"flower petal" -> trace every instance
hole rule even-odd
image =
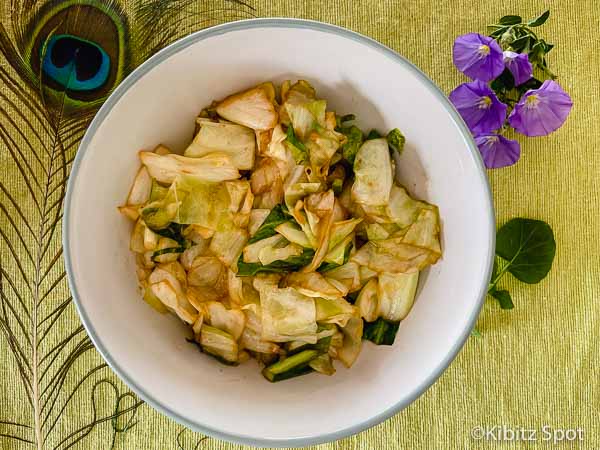
[[[533,68],[527,54],[523,53],[518,53],[510,51],[505,51],[503,54],[504,63],[513,76],[515,82],[515,86],[518,86],[526,82],[533,77]]]
[[[475,137],[475,141],[483,158],[484,163],[487,168],[501,168],[515,164],[520,159],[520,145],[518,141],[508,139],[501,135],[495,134],[486,134]]]
[[[490,81],[498,77],[504,69],[504,64],[502,54],[502,50],[497,42],[492,38],[476,33],[470,33],[456,37],[453,47],[453,60],[455,65],[459,70],[472,79],[484,81]]]
[[[484,134],[501,128],[506,118],[507,106],[499,101],[495,94],[486,83],[478,81],[468,83],[464,83],[460,85],[450,93],[449,98],[456,108],[471,131],[475,134]]]
[[[527,136],[542,136],[547,135],[559,128],[565,121],[571,110],[573,103],[569,95],[553,80],[546,80],[539,89],[531,90],[526,92],[515,106],[508,119],[509,124],[517,131]]]

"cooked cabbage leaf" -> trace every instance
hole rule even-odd
[[[219,182],[229,180],[233,180],[239,178],[239,172],[228,155],[221,153],[210,153],[198,158],[192,158],[174,154],[160,155],[150,152],[140,152],[139,155],[142,162],[147,168],[150,175],[159,182],[170,184],[180,175],[187,175],[208,182]]]
[[[359,203],[367,205],[384,206],[388,203],[393,182],[393,178],[391,161],[386,140],[381,138],[365,141],[362,145],[357,153],[354,165],[355,180],[352,189],[352,196],[353,200]]]
[[[317,343],[317,334],[315,299],[305,296],[292,288],[285,288],[267,287],[259,292],[260,296],[261,310],[262,338],[269,341],[280,342],[299,340],[309,343]]]
[[[277,125],[278,115],[276,111],[268,89],[263,86],[253,88],[249,90],[232,95],[226,98],[216,106],[216,112],[222,117],[235,123],[257,130],[265,130],[273,128]]]
[[[253,130],[244,126],[230,123],[220,123],[207,120],[199,120],[198,123],[200,127],[198,132],[192,142],[184,152],[184,156],[189,157],[201,157],[208,154],[216,152],[222,153],[230,157],[232,163],[238,170],[249,170],[253,168],[256,145],[255,134]]]

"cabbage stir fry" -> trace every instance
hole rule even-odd
[[[336,116],[307,81],[284,82],[278,91],[270,81],[231,96],[204,109],[196,121],[196,134],[182,156],[163,146],[139,153],[141,164],[126,202],[119,210],[134,223],[129,247],[136,255],[138,279],[146,302],[161,313],[172,312],[192,328],[194,342],[204,352],[231,366],[255,357],[264,367],[263,374],[269,381],[277,381],[312,372],[334,374],[333,359],[350,368],[360,354],[363,339],[385,346],[393,343],[400,321],[406,317],[413,304],[420,271],[440,259],[439,220],[437,207],[412,198],[395,180],[394,152],[402,152],[404,137],[397,128],[383,136],[374,130],[366,134],[353,123],[354,116]]]

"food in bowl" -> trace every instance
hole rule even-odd
[[[374,129],[366,134],[353,123],[354,115],[340,116],[331,111],[307,81],[285,82],[278,91],[270,81],[205,107],[196,120],[196,135],[181,157],[160,144],[154,151],[139,152],[141,163],[126,202],[119,210],[134,222],[129,246],[136,256],[138,279],[146,302],[161,313],[172,312],[192,328],[192,341],[204,352],[231,366],[255,357],[264,367],[262,374],[273,382],[312,372],[333,375],[335,359],[350,368],[360,354],[363,338],[379,345],[392,345],[401,320],[407,316],[414,302],[420,271],[441,258],[440,221],[437,207],[411,197],[395,180],[395,153],[403,150],[404,136],[395,128],[384,136]]]

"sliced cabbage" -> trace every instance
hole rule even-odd
[[[311,194],[319,192],[322,188],[322,183],[317,183],[299,182],[290,185],[285,191],[284,195],[285,201],[286,206],[291,209],[296,205],[297,201]]]
[[[201,157],[211,153],[218,152],[229,156],[233,165],[240,170],[251,170],[254,164],[254,157],[256,149],[256,141],[254,131],[246,127],[240,125],[229,123],[218,123],[210,121],[202,120],[198,122],[199,126],[199,130],[192,142],[184,152],[184,156],[189,157]]]
[[[391,235],[381,224],[377,223],[374,223],[366,225],[366,232],[369,240],[379,240],[386,239]]]
[[[335,199],[333,191],[330,190],[324,193],[312,194],[307,197],[305,210],[309,219],[310,226],[310,217],[309,212],[320,218],[318,229],[318,233],[315,233],[316,230],[312,230],[315,234],[318,240],[318,244],[311,264],[304,268],[303,271],[308,272],[315,271],[323,261],[328,252],[329,241],[330,237],[330,232],[333,221],[333,214]]]
[[[298,228],[290,222],[285,222],[275,227],[275,231],[287,239],[288,241],[301,246],[305,248],[312,248],[311,244],[306,235],[302,230]]]
[[[277,124],[278,119],[278,115],[275,109],[273,101],[270,97],[269,89],[261,86],[229,96],[217,105],[216,112],[222,117],[235,123],[257,130],[266,130],[274,128]]]
[[[266,238],[250,244],[244,247],[243,252],[243,261],[249,263],[256,263],[260,262],[259,256],[261,251],[265,248],[269,247],[274,248],[286,242],[286,240],[283,236],[276,234],[276,235]]]
[[[388,203],[393,182],[392,166],[387,142],[384,138],[367,140],[363,143],[358,152],[354,164],[355,180],[352,188],[352,196],[353,200],[359,203],[369,205],[384,206]]]
[[[247,231],[239,228],[227,231],[217,231],[214,235],[209,246],[209,250],[223,262],[228,268],[236,264],[248,239]]]
[[[185,270],[189,270],[192,268],[194,260],[199,256],[204,256],[208,248],[208,241],[204,240],[202,244],[195,244],[188,248],[182,253],[180,257],[180,261]]]
[[[337,133],[322,128],[319,132],[311,132],[306,143],[306,146],[309,152],[310,161],[311,165],[315,172],[322,176],[326,176],[330,165],[332,164],[332,158],[340,147],[340,141]]]
[[[253,209],[250,214],[250,217],[248,227],[249,236],[253,237],[269,215],[271,209]]]
[[[189,301],[198,311],[204,311],[206,302],[215,301],[220,301],[224,299],[224,294],[223,290],[219,286],[217,290],[217,288],[212,286],[208,287],[189,286],[186,291],[186,294]]]
[[[272,158],[267,157],[260,159],[250,178],[252,191],[255,196],[255,202],[254,206],[257,208],[267,208],[271,209],[282,202],[283,198],[283,180],[276,161]]]
[[[335,373],[335,369],[332,363],[331,357],[326,353],[318,356],[313,359],[308,363],[310,367],[317,372],[327,375],[332,375]]]
[[[223,183],[228,194],[229,198],[229,211],[233,213],[240,212],[244,208],[249,208],[245,203],[249,192],[251,195],[250,185],[247,180],[235,180],[233,181],[227,181]],[[249,210],[245,210],[242,212],[250,212]],[[252,204],[250,204],[251,209]]]
[[[177,291],[170,282],[166,280],[151,284],[150,287],[152,294],[158,298],[163,304],[174,311],[180,319],[189,324],[193,324],[197,317],[197,311],[186,298],[184,293]]]
[[[255,352],[262,353],[268,353],[276,354],[280,352],[280,347],[274,343],[266,341],[261,338],[261,334],[246,327],[243,331],[241,336],[240,343],[241,347]]]
[[[358,307],[361,317],[368,322],[372,322],[376,320],[379,314],[378,287],[378,280],[372,277],[361,290],[356,302],[356,306]]]
[[[413,305],[418,282],[419,272],[415,272],[409,273],[380,273],[377,288],[377,295],[379,299],[378,312],[378,316],[392,322],[396,322],[405,318],[408,314]]]
[[[402,228],[409,226],[415,221],[421,209],[430,206],[425,203],[411,198],[403,187],[395,185],[391,189],[389,202],[385,210],[385,214],[389,217],[391,221],[395,223]]]
[[[164,237],[161,237],[158,241],[157,245],[153,252],[152,259],[155,262],[162,263],[166,263],[173,262],[178,260],[180,254],[184,251],[184,247],[182,246],[176,241],[172,239]]]
[[[358,315],[355,307],[342,298],[324,299],[326,298],[315,298],[316,312],[316,320],[321,323],[335,324],[341,327],[345,327],[350,319]]]
[[[422,269],[435,262],[439,258],[439,254],[435,253],[428,249],[404,243],[402,238],[391,238],[386,240],[374,241],[369,241],[359,249],[355,255],[351,257],[351,260],[376,272],[404,273]]]
[[[282,179],[286,179],[295,166],[296,164],[295,160],[291,151],[285,143],[287,136],[280,125],[278,125],[272,130],[271,138],[265,149],[261,154],[261,156],[272,158],[276,163]]]
[[[144,242],[144,247],[145,251],[155,250],[157,248],[159,239],[159,235],[157,234],[148,227],[144,227],[144,232],[143,236]],[[174,243],[177,245],[177,242]]]
[[[222,303],[213,301],[206,304],[207,318],[211,326],[227,332],[237,341],[241,337],[246,321],[246,315],[239,309],[227,309]]]
[[[165,155],[171,153],[172,153],[170,149],[164,145],[162,144],[158,144],[153,151],[155,153],[161,155]]]
[[[180,175],[187,175],[208,182],[220,182],[239,178],[239,172],[228,155],[221,153],[213,153],[197,158],[191,158],[174,154],[160,155],[149,152],[140,152],[139,155],[142,162],[148,170],[149,174],[159,182],[170,184]]]
[[[138,220],[134,226],[130,239],[130,250],[137,253],[143,253],[146,251],[144,243],[144,234],[146,226],[142,220]]]
[[[117,208],[119,212],[129,219],[136,222],[139,217],[139,208],[136,206],[119,206]]]
[[[410,226],[402,238],[404,243],[413,245],[428,249],[432,254],[432,260],[431,264],[435,263],[441,255],[441,248],[439,240],[439,235],[440,229],[437,208],[432,207],[431,209],[422,209],[417,217],[416,221]]]
[[[316,125],[325,125],[325,118],[326,102],[323,100],[315,100],[304,103],[296,103],[288,100],[284,105],[287,114],[293,127],[296,136],[298,136],[301,140],[305,140]]]
[[[312,230],[306,213],[303,209],[303,201],[299,200],[294,208],[290,212],[295,221],[299,224],[302,230],[306,236],[310,244],[311,248],[317,248],[319,242]]]
[[[344,328],[342,328],[343,338],[343,345],[338,349],[337,354],[338,359],[347,367],[351,367],[358,357],[360,353],[362,344],[363,324],[363,320],[358,317],[352,317]]]
[[[203,313],[199,313],[197,318],[193,325],[192,326],[192,330],[194,333],[197,343],[199,340],[202,326],[204,323],[204,315]]]
[[[152,187],[152,179],[146,167],[142,166],[137,173],[127,199],[127,205],[140,205],[145,204],[149,200]]]
[[[334,299],[342,297],[342,292],[329,282],[318,272],[297,272],[293,273],[290,273],[285,279],[287,286],[292,287],[304,295],[310,297],[322,297],[328,299]]]
[[[329,280],[333,279],[343,284],[348,292],[353,292],[361,288],[360,267],[354,262],[349,262],[332,269],[331,269],[324,273],[325,278]]]
[[[281,247],[274,247],[270,246],[262,248],[259,253],[259,261],[263,266],[267,266],[271,264],[276,261],[284,261],[294,257],[301,256],[305,250],[302,247],[296,244],[291,243]]]
[[[188,284],[194,286],[200,286],[207,287],[216,285],[221,282],[225,274],[226,269],[222,262],[216,256],[197,256],[194,260],[190,269],[188,270],[187,277]]]
[[[220,359],[226,363],[233,364],[238,362],[238,346],[236,341],[231,334],[203,323],[201,329],[199,342],[205,352],[210,354]]]
[[[362,222],[362,218],[356,218],[338,222],[334,222],[331,227],[329,243],[329,250],[331,250],[350,235],[354,230],[358,224]]]
[[[169,190],[169,188],[161,185],[154,179],[152,179],[152,187],[151,189],[149,201],[152,202],[156,201],[161,200],[166,196]]]
[[[143,300],[155,310],[162,314],[169,312],[168,308],[161,302],[159,298],[154,295],[150,286],[146,285],[142,287],[144,287]]]
[[[179,200],[180,205],[178,209],[174,220],[178,223],[185,224],[194,224],[215,231],[225,230],[233,227],[232,216],[230,209],[231,200],[226,183],[216,183],[206,182],[187,176],[183,176],[178,178],[171,188],[172,193],[166,198],[175,198]]]
[[[316,309],[314,299],[304,295],[292,288],[279,288],[266,286],[259,290],[261,307],[262,338],[267,341],[280,342],[299,340],[309,343],[317,343]]]
[[[344,264],[349,256],[350,249],[352,248],[352,243],[354,239],[354,235],[349,235],[340,242],[327,253],[324,259],[324,262],[336,265],[340,265]],[[324,269],[320,268],[321,271],[329,269]]]

